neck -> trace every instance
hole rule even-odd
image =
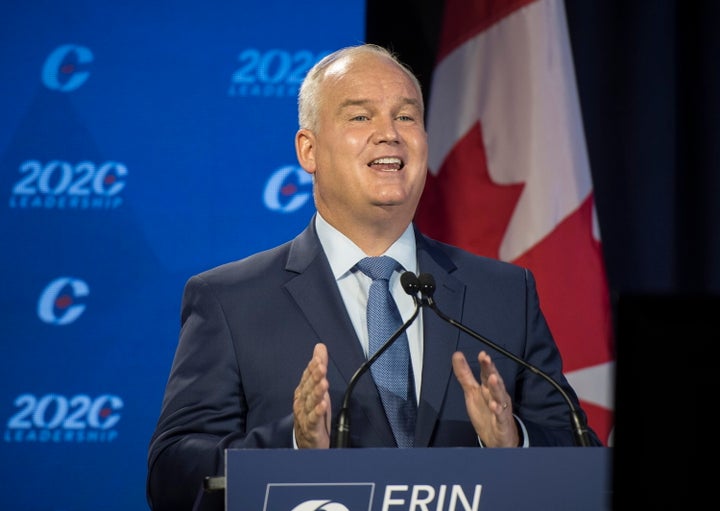
[[[398,240],[412,220],[386,214],[383,218],[363,222],[355,218],[344,217],[340,215],[329,215],[324,212],[319,211],[323,218],[331,225],[347,237],[369,256],[378,256],[387,251],[390,246]]]

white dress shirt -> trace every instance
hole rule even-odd
[[[368,256],[352,241],[332,226],[317,212],[315,223],[317,234],[328,259],[343,300],[364,352],[367,358],[369,342],[366,319],[366,312],[369,290],[372,279],[355,267],[358,261]],[[404,322],[408,320],[414,312],[415,306],[413,299],[404,290],[400,282],[400,276],[403,271],[411,271],[417,274],[418,268],[415,237],[413,227],[411,223],[397,241],[392,244],[384,254],[393,258],[401,264],[402,270],[396,271],[390,279],[389,286]],[[415,383],[416,395],[419,403],[421,385],[423,349],[422,308],[416,319],[406,331],[408,339]],[[526,428],[518,417],[514,416],[519,427],[522,438],[521,447],[530,447]],[[479,446],[483,446],[482,441],[478,438]],[[293,435],[294,446],[297,446]]]
[[[368,256],[352,241],[325,221],[318,212],[315,223],[320,242],[326,254],[347,310],[364,352],[367,358],[369,342],[366,319],[366,309],[369,291],[372,279],[355,267],[358,261]],[[391,257],[400,263],[402,270],[396,271],[391,278],[389,284],[391,292],[397,304],[403,321],[407,321],[416,310],[412,297],[405,292],[400,282],[400,276],[403,271],[410,271],[417,274],[418,267],[416,255],[416,245],[413,227],[411,223],[398,240],[383,254]],[[415,383],[416,395],[419,401],[421,384],[423,352],[422,311],[406,331],[408,339]]]

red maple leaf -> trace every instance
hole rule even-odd
[[[456,145],[445,160],[437,176],[429,173],[424,192],[419,205],[415,220],[419,228],[431,237],[460,247],[477,254],[499,259],[499,247],[525,183],[506,185],[496,184],[490,179],[480,123],[476,123]]]

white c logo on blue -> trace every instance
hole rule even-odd
[[[76,89],[86,81],[90,74],[88,71],[77,71],[75,64],[85,64],[93,61],[93,54],[88,48],[76,45],[68,44],[57,48],[49,55],[44,64],[42,71],[42,80],[47,88],[63,92],[67,92]],[[69,54],[74,54],[74,62],[70,63],[64,63]],[[69,77],[61,83],[59,77],[61,74]]]
[[[292,509],[291,511],[350,511],[347,507],[342,504],[328,500],[310,500],[302,503]]]
[[[312,176],[299,166],[289,165],[279,169],[272,174],[265,187],[263,197],[263,201],[266,207],[271,210],[286,213],[294,212],[304,205],[311,198],[311,192],[307,191],[303,192],[299,191],[299,186],[308,185],[312,183]],[[297,184],[287,179],[294,176]]]
[[[83,297],[89,295],[89,287],[85,282],[79,279],[68,277],[61,277],[54,280],[48,284],[41,294],[37,306],[37,314],[42,321],[49,324],[60,325],[64,325],[74,322],[84,311],[87,305],[81,304],[74,304],[75,298]],[[73,294],[61,294],[61,291],[69,285]],[[56,314],[56,310],[64,311],[59,315]]]

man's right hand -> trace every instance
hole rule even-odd
[[[298,448],[329,448],[330,442],[331,420],[331,403],[329,393],[329,383],[327,378],[328,355],[326,345],[319,343],[314,346],[313,356],[303,373],[299,385],[295,388],[293,405],[295,438]]]

